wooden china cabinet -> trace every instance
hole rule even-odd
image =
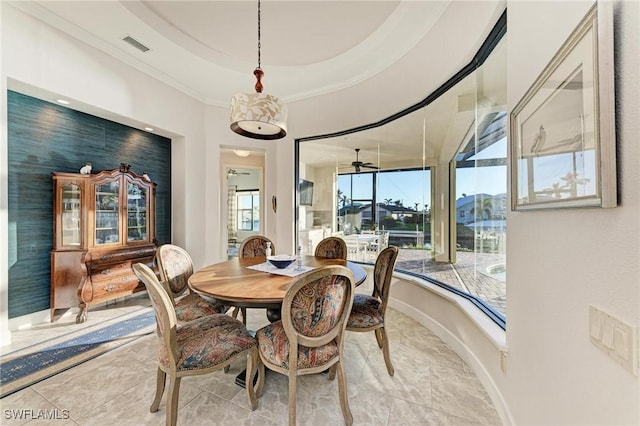
[[[95,174],[52,173],[54,196],[54,245],[51,254],[51,320],[55,320],[56,310],[78,306],[80,310],[75,321],[79,323],[86,321],[89,306],[132,294],[145,289],[132,270],[132,264],[143,262],[155,270],[154,259],[156,250],[155,207],[156,185],[145,177],[130,171],[129,165],[121,164],[120,168]]]

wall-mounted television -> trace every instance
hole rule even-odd
[[[303,206],[312,206],[313,196],[313,182],[304,179],[300,179],[299,185],[299,189],[300,205]]]

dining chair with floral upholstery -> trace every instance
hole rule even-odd
[[[331,258],[336,258],[340,259],[347,260],[347,247],[346,243],[343,239],[339,237],[332,236],[323,239],[317,245],[314,253],[316,257]]]
[[[266,251],[267,243],[270,243],[271,249],[271,254],[274,255],[276,254],[275,247],[273,243],[269,238],[262,235],[253,235],[243,240],[239,250],[239,258],[247,258],[261,256],[266,256]]]
[[[155,396],[150,408],[150,412],[157,412],[164,392],[167,373],[169,377],[169,387],[166,402],[166,425],[176,425],[177,419],[180,383],[184,376],[201,375],[228,368],[230,364],[241,358],[246,358],[248,383],[254,383],[255,374],[258,374],[257,385],[245,387],[249,406],[254,411],[257,407],[257,397],[263,393],[264,369],[261,365],[257,349],[257,342],[242,323],[228,315],[216,314],[185,323],[178,323],[172,301],[153,271],[146,264],[138,263],[132,266],[135,273],[145,285],[155,312],[159,342],[159,355]]]
[[[364,294],[355,294],[351,312],[346,327],[347,331],[363,332],[374,331],[378,345],[382,349],[385,363],[390,376],[394,376],[394,368],[391,361],[388,337],[385,331],[385,317],[390,291],[392,275],[399,250],[394,246],[389,246],[380,253],[375,262],[373,278],[373,291],[371,296]]]
[[[270,238],[260,235],[255,235],[247,238],[242,242],[238,254],[239,259],[262,256],[266,256],[267,242],[271,246],[271,255],[276,255],[275,246]],[[239,308],[235,307],[232,314],[234,318],[237,318],[238,313],[241,311],[243,322],[246,326],[246,307]]]
[[[351,310],[354,291],[354,281],[352,272],[346,267],[334,265],[318,268],[299,277],[287,291],[282,303],[282,319],[260,329],[256,332],[261,363],[260,369],[266,368],[288,376],[289,414],[289,425],[296,425],[297,376],[319,373],[329,369],[329,379],[333,380],[337,370],[340,405],[345,422],[349,426],[354,422],[347,399],[347,381],[343,365],[344,359],[343,346],[346,321]],[[264,380],[264,374],[258,374],[258,388],[263,389],[260,380]]]
[[[159,247],[157,252],[156,259],[160,272],[160,279],[174,305],[176,314],[179,321],[189,321],[206,316],[227,312],[230,307],[219,302],[211,301],[205,299],[198,294],[191,291],[188,286],[188,279],[193,273],[193,262],[188,252],[182,248],[178,246],[170,244],[164,244]]]

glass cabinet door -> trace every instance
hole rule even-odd
[[[95,244],[111,244],[120,242],[119,221],[119,191],[120,183],[118,179],[107,183],[96,186],[95,199]]]
[[[79,186],[74,184],[67,184],[62,187],[61,196],[61,213],[62,219],[61,234],[62,246],[81,246],[81,190]]]
[[[127,198],[127,242],[138,241],[143,241],[147,240],[147,189],[135,183],[128,183]]]

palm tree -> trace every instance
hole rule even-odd
[[[391,198],[388,198],[384,199],[384,201],[385,205],[389,205],[392,201],[392,199]]]
[[[483,201],[483,211],[486,216],[488,220],[492,220],[493,218],[494,203],[494,199],[492,198],[485,198]]]
[[[343,192],[342,190],[338,189],[337,194],[338,201],[342,203],[342,207],[345,207],[346,204],[349,199],[348,198]]]
[[[420,222],[421,216],[419,211],[418,210],[420,203],[415,202],[414,205],[415,213],[413,213],[414,222],[417,224],[421,223]]]
[[[494,202],[493,198],[478,196],[475,201],[475,207],[471,209],[470,213],[474,216],[474,221],[476,222],[484,220],[486,218],[488,220],[492,219],[493,203]]]
[[[425,205],[424,210],[424,218],[426,222],[430,222],[431,220],[431,210],[427,208],[429,206]]]

